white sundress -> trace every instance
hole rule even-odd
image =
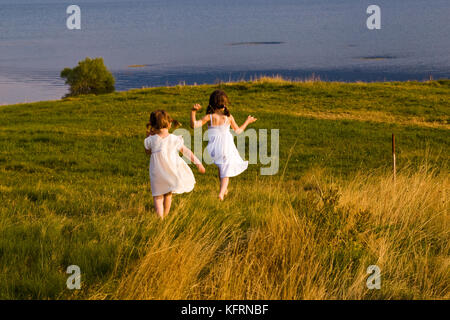
[[[212,159],[219,169],[220,173],[220,178],[237,176],[248,168],[248,161],[244,161],[241,157],[234,143],[233,136],[230,131],[230,125],[228,117],[223,125],[217,126],[213,126],[212,121],[212,115],[210,115],[211,124],[209,125],[208,136],[209,141],[207,147],[207,149]]]
[[[192,171],[185,161],[180,157],[179,152],[184,143],[182,137],[171,134],[163,138],[156,134],[148,136],[144,141],[144,145],[147,150],[151,150],[151,155],[149,169],[150,179],[152,192],[152,196],[164,195],[171,192],[177,194],[193,191],[195,179]]]

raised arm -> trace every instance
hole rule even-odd
[[[205,169],[201,162],[190,149],[183,145],[180,149],[180,152],[186,157],[190,159],[190,161],[196,165],[200,173],[205,173]]]
[[[245,130],[248,125],[256,121],[257,119],[249,115],[248,117],[242,126],[239,127],[234,119],[234,118],[231,114],[230,116],[230,122],[232,129],[236,132],[234,133],[238,134],[242,133]]]
[[[195,104],[191,110],[191,115],[190,124],[191,128],[196,128],[201,127],[208,122],[208,115],[204,116],[202,119],[198,120],[196,118],[196,112],[200,110],[201,109],[201,105],[197,104]]]

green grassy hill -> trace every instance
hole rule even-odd
[[[166,87],[0,107],[0,298],[155,298],[159,299],[222,298],[234,299],[409,298],[449,298],[449,228],[450,82],[362,83],[288,82],[275,79],[260,79],[260,81],[212,85]],[[148,172],[148,158],[144,153],[145,126],[152,110],[165,109],[188,130],[190,109],[195,102],[206,107],[209,95],[217,87],[224,89],[231,99],[231,111],[239,124],[250,114],[260,119],[250,127],[257,129],[280,129],[280,173],[275,176],[259,176],[260,165],[253,165],[243,174],[231,180],[229,198],[222,204],[216,201],[218,190],[217,169],[211,164],[203,177],[194,170],[198,184],[192,193],[175,197],[170,217],[160,222],[153,212]],[[367,266],[378,264],[383,274],[382,290],[368,290],[365,285]],[[70,265],[81,266],[83,289],[71,291],[66,288],[66,268]],[[399,177],[394,187],[391,176],[391,133],[397,136]]]

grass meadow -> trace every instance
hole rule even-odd
[[[317,81],[293,82],[275,78],[263,78],[256,81],[193,86],[161,87],[35,103],[0,107],[0,299],[450,299],[450,283],[450,182],[449,178],[450,122],[450,81],[381,83],[329,83]],[[190,109],[194,103],[202,103],[204,115],[210,92],[220,86],[231,98],[231,111],[239,124],[250,114],[259,118],[251,127],[257,129],[280,129],[280,170],[276,176],[260,176],[260,165],[251,165],[245,173],[231,180],[229,197],[222,204],[216,201],[219,185],[215,165],[206,165],[206,175],[199,175],[193,167],[197,182],[193,193],[175,196],[170,216],[161,222],[154,213],[148,174],[148,158],[144,153],[145,126],[152,110],[165,109],[188,130]],[[70,264],[81,267],[81,290],[68,290],[66,269]],[[381,270],[381,290],[369,290],[366,286],[368,265],[378,265]],[[391,169],[391,133],[397,138],[397,182],[393,184]]]

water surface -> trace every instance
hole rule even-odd
[[[374,1],[356,0],[331,1],[327,0],[193,0],[189,1],[175,0],[74,0],[0,0],[0,104],[61,98],[68,91],[58,74],[64,67],[73,66],[86,57],[102,57],[117,79],[117,90],[164,85],[203,83],[244,79],[261,75],[279,74],[293,79],[317,76],[324,80],[354,81],[419,80],[434,78],[448,78],[450,74],[450,25],[447,20],[450,15],[450,2],[446,0],[376,0],[382,11],[382,30],[370,31],[366,26],[366,9]],[[66,7],[72,4],[80,5],[82,13],[82,30],[76,31],[66,29]]]

